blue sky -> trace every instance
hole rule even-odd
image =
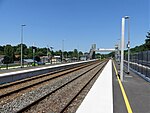
[[[83,51],[89,51],[91,44],[95,43],[97,46],[97,48],[113,48],[114,46],[119,40],[118,40],[121,36],[121,17],[128,15],[130,16],[131,43],[131,47],[134,47],[143,43],[146,37],[145,36],[150,27],[150,4],[149,0],[0,0],[0,45],[5,45],[7,44],[16,45],[20,43],[21,24],[27,24],[24,28],[24,43],[28,46],[32,46],[34,42],[34,44],[39,47],[53,46],[56,51],[62,48],[62,40],[64,40],[64,50],[72,50],[76,48]],[[127,39],[127,27],[126,32],[125,38]]]

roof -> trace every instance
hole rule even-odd
[[[32,59],[24,59],[24,61],[30,63],[34,62],[34,60]]]
[[[3,59],[5,55],[0,55],[0,60],[2,57]]]

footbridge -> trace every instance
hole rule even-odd
[[[114,49],[107,49],[101,48],[94,51],[97,52],[112,52],[116,50]]]
[[[91,53],[89,55],[89,59],[94,59],[95,57],[95,52],[112,52],[116,50],[115,48],[110,48],[108,49],[104,48],[100,48],[96,49],[96,44],[92,44],[92,46],[89,53]]]

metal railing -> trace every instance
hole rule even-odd
[[[145,75],[145,76],[150,78],[150,51],[144,51],[136,53],[130,55],[130,67],[140,73],[144,75]],[[126,53],[124,60],[125,58],[125,64],[127,64],[128,59],[128,55]]]

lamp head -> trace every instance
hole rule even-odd
[[[129,16],[124,16],[125,19],[129,19]]]

